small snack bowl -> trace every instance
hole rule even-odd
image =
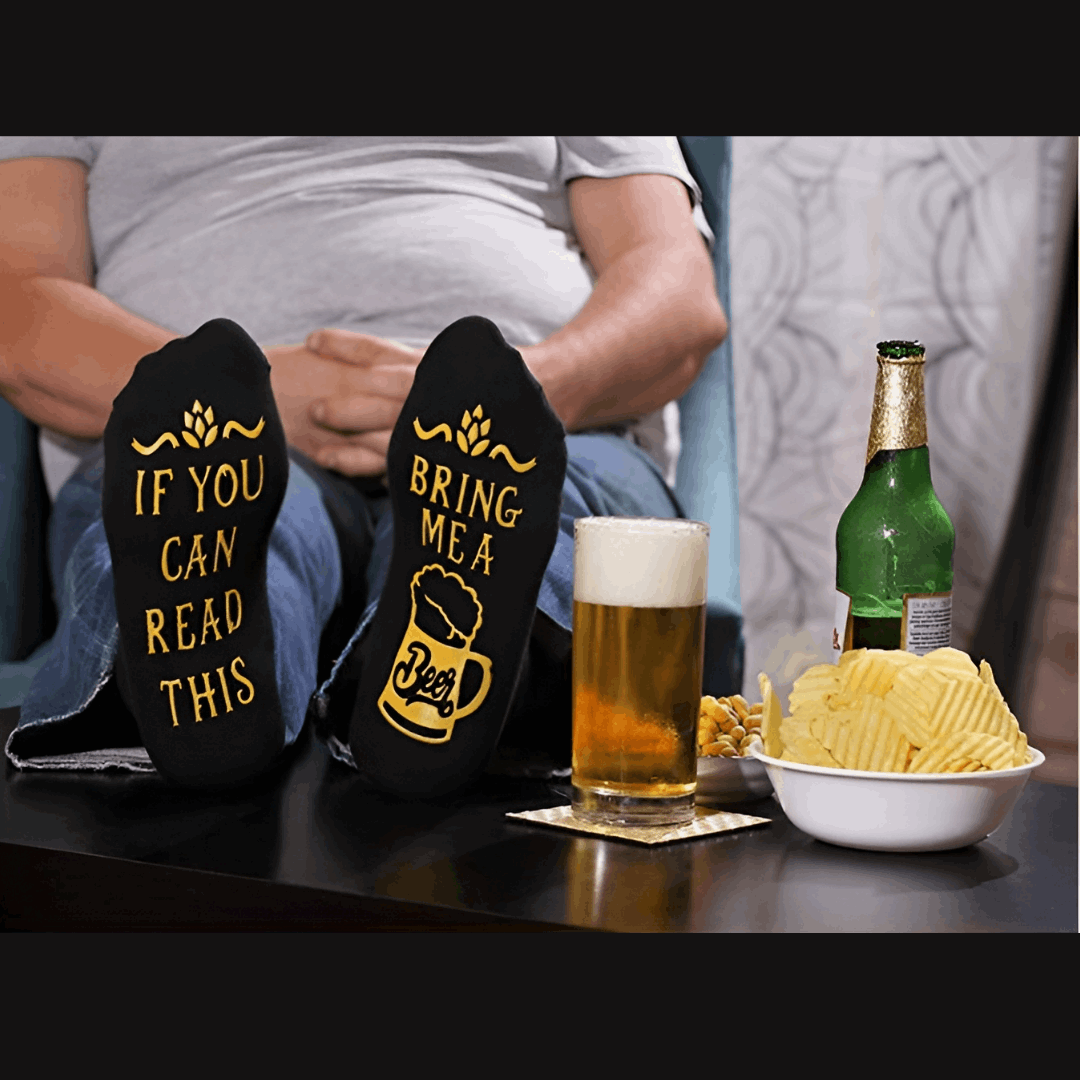
[[[783,810],[794,825],[814,838],[836,845],[872,851],[913,852],[948,851],[980,842],[995,831],[1015,805],[1032,772],[1046,760],[1043,754],[1029,745],[1031,762],[1014,768],[973,773],[923,774],[868,772],[802,764],[766,756],[757,743],[749,751],[765,768]]]
[[[753,757],[702,757],[697,758],[697,776],[696,801],[707,805],[733,803],[765,798],[772,794],[773,788],[764,764]]]

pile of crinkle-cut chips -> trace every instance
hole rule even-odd
[[[790,715],[785,717],[767,675],[758,676],[764,705],[761,731],[764,752],[767,756],[810,765],[888,773],[961,773],[1000,770],[1030,763],[1027,740],[1004,700],[984,659],[978,669],[964,652],[945,647],[922,656],[898,650],[859,649],[843,653],[838,664],[823,664],[808,669],[794,684],[790,699]]]

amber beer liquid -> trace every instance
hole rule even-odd
[[[701,697],[707,572],[708,526],[694,521],[632,518],[585,518],[575,522],[575,564],[573,650],[573,744],[572,777],[574,814],[596,821],[625,824],[674,824],[693,820],[696,779],[696,730]]]

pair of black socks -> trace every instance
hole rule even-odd
[[[490,321],[473,317],[457,321],[433,342],[420,364],[390,443],[386,483],[394,517],[394,549],[375,619],[349,664],[357,677],[347,736],[357,767],[377,788],[403,796],[437,795],[457,789],[480,774],[499,741],[527,655],[540,584],[556,539],[566,454],[563,428],[529,370]],[[267,359],[243,330],[227,320],[216,320],[142,360],[116,402],[106,431],[103,517],[112,557],[120,637],[116,681],[154,765],[170,780],[195,786],[234,785],[269,770],[285,748],[285,726],[277,691],[266,573],[267,544],[288,482],[289,453],[272,395]],[[355,501],[301,457],[292,455],[317,481],[339,538],[347,600],[324,633],[321,670],[357,624],[370,541]]]

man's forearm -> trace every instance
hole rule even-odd
[[[0,275],[0,392],[22,413],[40,426],[74,437],[92,439],[102,436],[114,399],[127,382],[138,360],[179,336],[132,314],[86,284],[59,277]]]
[[[62,277],[0,274],[0,393],[24,415],[42,427],[76,438],[101,438],[115,398],[127,383],[138,361],[180,335],[134,315],[87,285]],[[265,352],[272,367],[272,384],[288,441],[313,456],[321,445],[338,438],[315,428],[308,413],[313,398],[341,396],[350,369],[298,345],[273,347]]]
[[[87,167],[76,161],[52,158],[26,158],[0,162],[0,356],[0,393],[26,416],[42,426],[70,436],[92,439],[101,437],[115,397],[126,384],[138,360],[178,336],[128,312],[92,287],[92,261],[87,206]]]
[[[727,320],[716,296],[711,266],[704,251],[644,245],[627,253],[600,275],[588,302],[570,323],[539,345],[521,349],[523,357],[545,390],[551,404],[569,431],[644,415],[681,396],[696,378],[707,356],[727,335]]]

